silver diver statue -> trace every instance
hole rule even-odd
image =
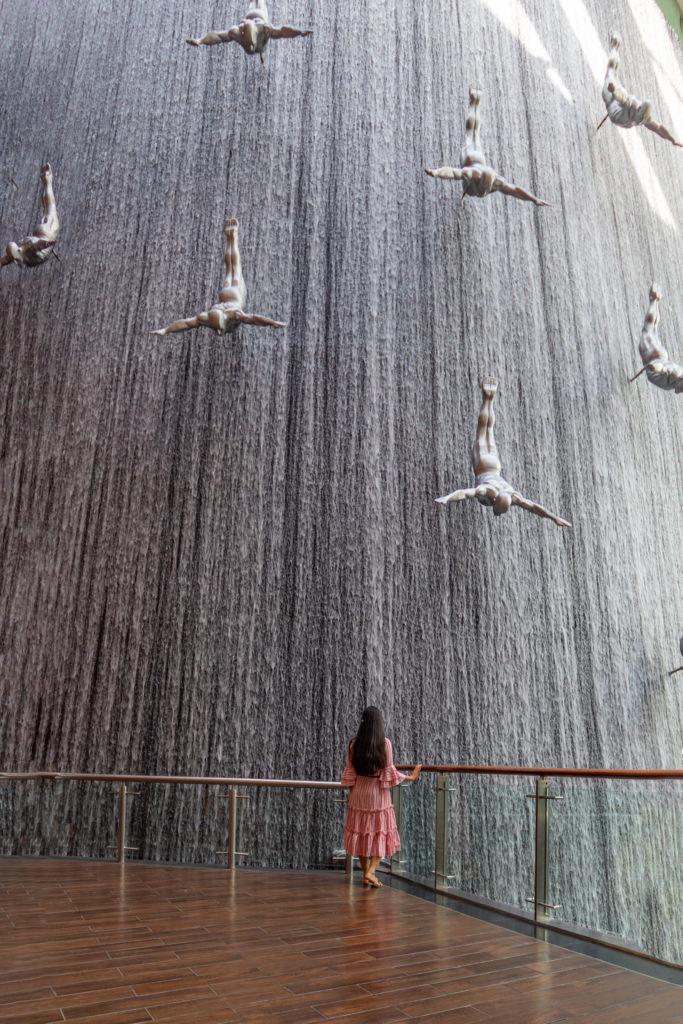
[[[487,164],[480,143],[480,122],[478,108],[481,98],[481,92],[474,89],[469,90],[470,109],[466,124],[465,142],[461,151],[459,168],[446,166],[436,169],[424,169],[429,176],[463,181],[463,204],[466,196],[483,197],[497,191],[516,198],[532,202],[539,206],[549,205],[524,189],[508,182]]]
[[[482,404],[478,419],[477,432],[472,452],[472,462],[475,475],[475,487],[458,490],[435,500],[443,504],[468,498],[475,498],[483,505],[493,507],[494,515],[499,516],[507,512],[512,505],[517,505],[539,516],[551,519],[559,526],[571,527],[570,523],[558,517],[540,505],[525,498],[508,483],[501,475],[501,464],[493,433],[495,419],[492,404],[499,383],[493,377],[485,377],[482,381]]]
[[[683,393],[683,366],[669,360],[667,351],[661,343],[658,336],[660,291],[658,286],[653,283],[649,295],[650,303],[641,332],[639,344],[639,352],[644,366],[630,381],[634,381],[644,372],[649,381],[663,390],[672,390],[678,394]]]
[[[17,242],[11,242],[7,245],[5,253],[0,257],[0,267],[13,263],[21,267],[33,267],[42,264],[53,254],[59,226],[53,187],[53,177],[50,164],[46,163],[41,169],[43,217],[34,234],[26,237]]]
[[[236,331],[242,323],[280,328],[287,325],[259,315],[246,313],[242,310],[246,300],[246,288],[241,269],[241,264],[238,246],[238,221],[233,218],[225,221],[224,227],[227,243],[225,259],[226,270],[224,282],[218,301],[210,309],[190,318],[181,319],[164,328],[152,331],[156,335],[164,335],[183,331],[202,326],[208,327],[220,336]]]
[[[677,142],[667,129],[651,117],[652,102],[646,100],[642,101],[626,92],[616,76],[619,65],[619,49],[622,39],[614,32],[610,40],[610,53],[602,92],[602,96],[608,112],[598,126],[598,131],[608,118],[619,127],[628,128],[641,125],[676,146],[681,147],[683,143]]]
[[[236,41],[249,55],[259,53],[263,65],[263,53],[270,39],[287,38],[311,35],[313,30],[303,30],[286,26],[276,27],[269,22],[265,0],[257,0],[238,24],[224,31],[211,31],[199,39],[186,39],[187,43],[194,46],[205,45],[214,45],[224,42]]]

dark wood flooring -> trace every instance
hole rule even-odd
[[[417,1020],[427,1024],[539,1024],[564,1021],[599,1024],[683,1024],[683,989],[476,920],[392,889],[363,890],[358,873],[352,886],[341,872],[274,873],[144,865],[0,858],[0,1024],[50,1024],[67,1020],[87,1024],[135,1024],[152,1021],[179,1024],[219,1024],[242,1021],[254,1024],[311,1024],[329,1020],[349,1024],[382,1024]]]

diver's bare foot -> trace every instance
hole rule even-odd
[[[201,45],[198,39],[193,39],[189,38],[185,41],[190,45],[197,46]]]
[[[495,378],[487,376],[483,378],[481,386],[483,394],[488,397],[493,397],[497,390],[498,382]]]

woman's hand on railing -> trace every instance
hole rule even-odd
[[[406,777],[406,781],[416,781],[420,774],[422,768],[422,764],[417,764],[414,768],[412,773]]]

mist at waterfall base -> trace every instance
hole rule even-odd
[[[642,129],[595,128],[605,113],[600,94],[611,30],[621,32],[622,80],[683,138],[682,54],[652,0],[605,5],[595,0],[432,0],[428,6],[372,0],[363,5],[295,0],[270,5],[273,22],[314,28],[310,38],[273,41],[262,64],[233,45],[191,48],[184,41],[245,13],[209,1],[141,4],[30,0],[0,8],[5,89],[1,95],[0,242],[20,237],[39,220],[39,169],[50,159],[61,225],[56,258],[33,271],[1,270],[0,463],[0,744],[1,768],[338,779],[363,705],[381,706],[398,762],[656,768],[681,763],[681,676],[672,676],[683,612],[680,517],[683,495],[682,400],[639,379],[637,341],[653,279],[663,288],[661,337],[681,361],[681,151]],[[552,814],[561,839],[552,873],[553,898],[580,924],[617,932],[665,959],[682,959],[680,794],[664,785],[567,784]],[[459,885],[519,905],[533,892],[529,781],[468,782],[453,797],[452,859]],[[0,783],[2,852],[104,856],[115,840],[116,798],[104,783]],[[270,866],[327,864],[342,840],[344,811],[332,792],[250,791],[239,806],[242,861]],[[216,863],[227,838],[227,802],[203,788],[142,786],[132,802],[129,841],[147,859]],[[470,458],[484,373],[498,377],[496,435],[505,474],[522,492],[574,523],[569,531],[517,509],[498,519],[471,500],[442,508],[434,498],[473,481]],[[225,216],[238,216],[248,310],[289,322],[282,332],[246,326],[224,339],[204,330],[158,338],[148,332],[215,302],[223,274]],[[471,84],[481,87],[482,146],[493,167],[552,204],[544,209],[497,195],[460,204],[460,185],[428,178],[423,168],[458,162]],[[404,839],[409,857],[432,871],[429,780],[412,788]]]

